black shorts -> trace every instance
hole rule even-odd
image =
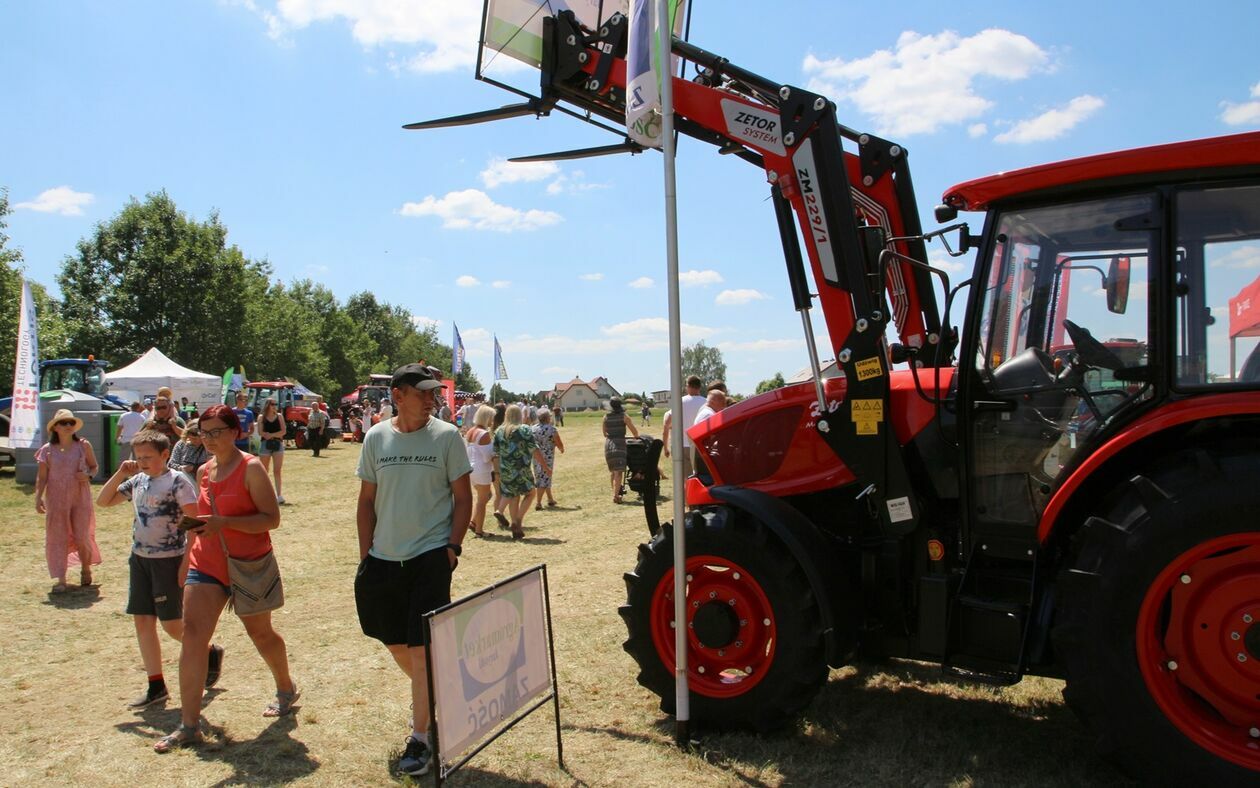
[[[452,575],[447,550],[444,546],[405,561],[389,561],[369,555],[359,565],[354,584],[357,611],[363,633],[388,645],[426,646],[430,638],[422,615],[450,602],[450,591]]]
[[[182,619],[182,588],[180,584],[179,571],[183,556],[148,558],[131,553],[129,560],[129,596],[125,612],[130,615],[146,615],[155,616],[163,621]]]

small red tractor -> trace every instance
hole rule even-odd
[[[266,399],[275,399],[278,412],[282,413],[286,426],[286,440],[292,440],[298,448],[304,448],[306,443],[306,428],[311,408],[315,406],[315,402],[302,400],[296,393],[296,386],[286,380],[275,381],[253,382],[246,385],[247,405],[260,418]],[[320,405],[321,409],[327,410],[326,406]]]
[[[677,130],[756,166],[766,177],[815,380],[749,398],[690,428],[700,461],[687,483],[685,523],[658,524],[652,492],[660,441],[631,470],[646,493],[651,541],[640,547],[621,610],[640,681],[674,711],[673,534],[685,526],[688,665],[692,720],[704,726],[763,729],[788,723],[811,702],[833,668],[855,659],[895,657],[934,662],[950,677],[1006,685],[1028,674],[1065,678],[1064,698],[1123,767],[1154,782],[1260,785],[1260,382],[1230,378],[1224,304],[1245,285],[1245,261],[1260,260],[1260,132],[1097,155],[981,178],[948,189],[935,219],[952,224],[960,212],[977,212],[981,233],[957,223],[928,233],[921,229],[905,147],[842,125],[827,97],[767,79],[677,38],[672,54],[696,66],[696,78],[671,77]],[[563,10],[541,21],[541,92],[518,105],[416,125],[420,129],[561,111],[618,125],[625,118],[627,19],[615,13],[591,29]],[[928,242],[939,242],[953,255],[975,252],[974,273],[960,284],[928,261]],[[809,314],[817,301],[842,377],[822,379]],[[638,148],[627,143],[531,158],[573,158]],[[967,303],[957,327],[950,325],[950,308],[961,291]]]

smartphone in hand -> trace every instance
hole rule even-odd
[[[177,526],[180,531],[187,531],[203,527],[205,525],[205,521],[192,517],[184,515]]]

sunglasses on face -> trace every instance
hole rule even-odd
[[[76,426],[76,422],[72,420],[63,420],[58,422],[57,422],[55,426],[64,427],[68,426],[72,427]]]
[[[216,439],[229,431],[229,428],[223,427],[225,428],[209,429],[203,429],[199,435],[204,438]]]

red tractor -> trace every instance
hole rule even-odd
[[[947,190],[936,221],[953,223],[959,212],[980,212],[981,234],[960,223],[926,234],[920,226],[905,147],[841,125],[828,98],[764,78],[676,38],[673,54],[698,66],[695,80],[672,77],[677,129],[755,165],[769,181],[796,310],[801,314],[815,379],[750,398],[689,429],[701,462],[688,484],[685,523],[658,525],[652,493],[659,440],[632,470],[647,490],[650,540],[627,579],[625,648],[666,711],[674,708],[673,534],[686,527],[686,605],[692,720],[712,727],[764,729],[789,722],[812,701],[832,668],[863,657],[929,660],[960,679],[1009,685],[1027,674],[1064,678],[1064,698],[1126,769],[1157,781],[1260,785],[1260,384],[1229,379],[1227,329],[1217,315],[1242,283],[1228,261],[1260,255],[1260,132],[1111,153],[977,179]],[[541,92],[520,105],[415,125],[420,128],[563,111],[620,125],[626,108],[626,18],[615,13],[592,30],[564,11],[541,21]],[[961,284],[927,261],[926,244],[935,240],[955,255],[975,251],[975,272]],[[817,300],[842,377],[822,379],[809,316]],[[627,144],[537,157],[563,159],[638,148]],[[957,327],[950,326],[950,308],[961,291],[967,304]],[[899,341],[884,338],[891,321]]]
[[[302,400],[296,393],[295,385],[287,381],[252,382],[246,385],[247,405],[257,415],[261,415],[266,399],[272,399],[276,401],[278,411],[283,415],[286,425],[286,440],[293,440],[298,448],[304,448],[306,443],[306,428],[311,408],[316,406],[316,402]],[[319,403],[320,408],[327,411],[327,407]]]

